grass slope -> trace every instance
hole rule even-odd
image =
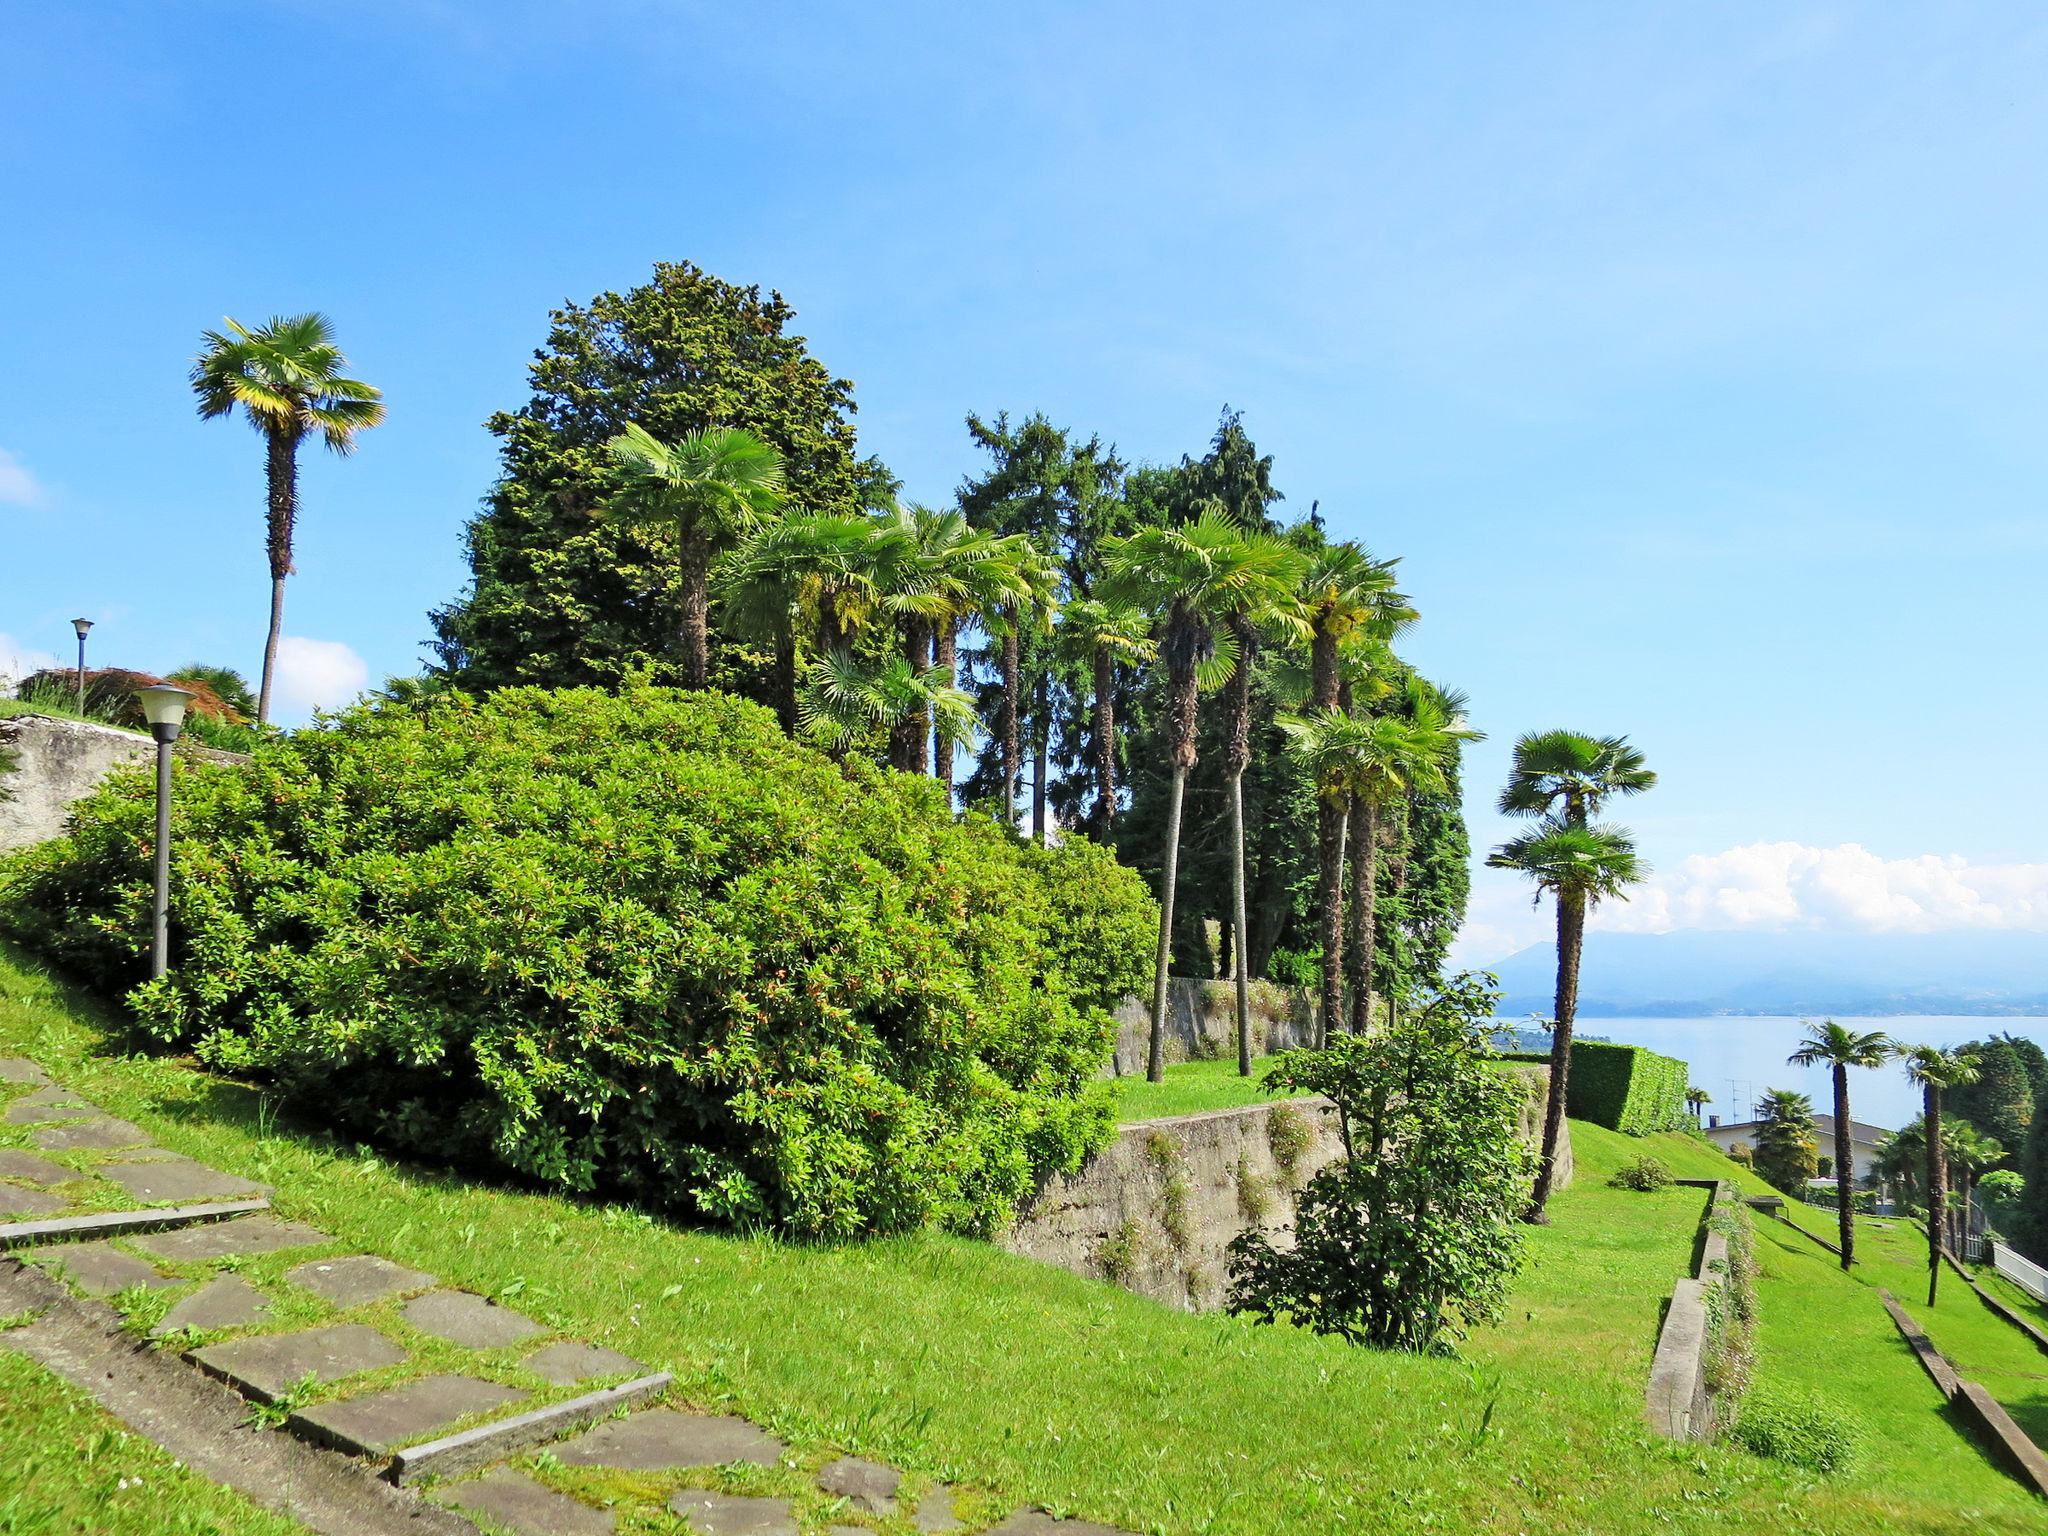
[[[1252,1077],[1240,1076],[1235,1057],[1174,1063],[1165,1068],[1163,1082],[1153,1083],[1140,1074],[1112,1079],[1116,1119],[1122,1123],[1241,1107],[1290,1096],[1285,1091],[1264,1086],[1260,1078],[1264,1063],[1255,1061]]]
[[[746,1411],[814,1456],[838,1447],[988,1490],[992,1506],[1028,1501],[1149,1533],[1409,1532],[2014,1532],[2039,1529],[2041,1509],[1939,1422],[1908,1358],[1878,1352],[1827,1378],[1844,1401],[1897,1396],[1927,1424],[1892,1488],[1876,1476],[1821,1485],[1730,1448],[1660,1442],[1642,1424],[1642,1392],[1664,1296],[1689,1263],[1702,1200],[1695,1189],[1639,1195],[1605,1187],[1610,1170],[1649,1147],[1685,1171],[1726,1175],[1732,1165],[1686,1137],[1638,1141],[1575,1125],[1579,1183],[1556,1198],[1554,1226],[1532,1232],[1531,1260],[1505,1325],[1477,1337],[1464,1361],[1378,1355],[1296,1331],[1186,1315],[973,1242],[922,1235],[854,1247],[812,1248],[672,1228],[635,1213],[413,1169],[274,1120],[255,1093],[150,1056],[124,1054],[91,1007],[24,965],[0,961],[0,1053],[21,1052],[174,1148],[276,1186],[282,1212],[675,1371],[692,1401]],[[1816,1292],[1850,1284],[1821,1272],[1778,1287],[1772,1306],[1801,1319]],[[1779,1370],[1802,1380],[1820,1367],[1781,1351]]]

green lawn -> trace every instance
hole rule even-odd
[[[1728,1174],[1731,1164],[1689,1137],[1637,1141],[1575,1124],[1578,1183],[1556,1197],[1553,1226],[1531,1233],[1531,1259],[1504,1324],[1475,1338],[1465,1361],[1379,1355],[1287,1329],[1185,1315],[975,1242],[923,1235],[849,1247],[807,1247],[679,1229],[639,1214],[410,1167],[276,1119],[255,1092],[112,1043],[90,1007],[27,967],[0,960],[0,1053],[22,1052],[168,1146],[277,1187],[280,1211],[675,1372],[692,1402],[746,1411],[813,1457],[841,1447],[985,1491],[988,1509],[1026,1501],[1151,1533],[1388,1532],[2015,1532],[2040,1529],[2042,1508],[1949,1429],[1909,1356],[1875,1346],[1841,1359],[1787,1347],[1839,1312],[1845,1326],[1890,1328],[1868,1291],[1818,1266],[1769,1280],[1764,1369],[1797,1381],[1822,1377],[1845,1403],[1895,1405],[1901,1427],[1889,1467],[1823,1485],[1732,1449],[1660,1442],[1642,1424],[1642,1392],[1664,1297],[1688,1264],[1703,1200],[1692,1188],[1639,1195],[1606,1187],[1608,1172],[1649,1147],[1686,1172]]]
[[[12,1536],[62,1536],[66,1533],[90,1533],[94,1536],[307,1536],[304,1526],[257,1507],[238,1494],[190,1473],[152,1442],[130,1433],[82,1392],[6,1347],[6,1333],[0,1330],[0,1401],[6,1404],[7,1424],[0,1464],[0,1532]]]
[[[1252,1077],[1240,1076],[1235,1057],[1174,1063],[1165,1067],[1163,1081],[1155,1084],[1138,1074],[1113,1079],[1116,1118],[1122,1123],[1241,1107],[1288,1096],[1284,1090],[1264,1087],[1262,1078],[1265,1061],[1255,1061]]]

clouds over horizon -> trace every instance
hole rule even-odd
[[[1592,917],[1590,927],[1611,932],[1664,933],[1680,930],[1918,933],[1966,929],[2048,932],[2048,863],[1979,864],[1957,855],[1930,854],[1888,860],[1853,842],[1825,848],[1787,841],[1746,844],[1719,853],[1694,855],[1657,874],[1628,901],[1604,904]],[[1554,918],[1548,905],[1532,908],[1525,886],[1498,876],[1475,886],[1468,925],[1459,941],[1460,964],[1484,964],[1552,936]]]
[[[24,464],[5,448],[0,448],[0,505],[27,507],[38,507],[44,499],[44,489]]]
[[[280,638],[273,690],[273,715],[290,719],[304,719],[317,709],[330,709],[349,703],[368,686],[368,668],[364,660],[345,642],[286,635]]]

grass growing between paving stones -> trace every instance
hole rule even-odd
[[[276,1187],[280,1213],[463,1287],[503,1297],[537,1320],[677,1372],[680,1397],[701,1408],[745,1413],[792,1444],[807,1468],[844,1449],[953,1483],[991,1514],[1029,1501],[1137,1531],[1249,1536],[1278,1531],[1965,1533],[2039,1530],[2043,1510],[1945,1423],[1909,1356],[1871,1346],[1834,1369],[1820,1348],[1796,1355],[1785,1343],[1838,1326],[1890,1326],[1869,1289],[1823,1269],[1767,1275],[1759,1370],[1853,1403],[1883,1398],[1906,1428],[1889,1469],[1821,1482],[1734,1449],[1660,1442],[1643,1425],[1642,1393],[1665,1297],[1689,1264],[1704,1197],[1690,1188],[1638,1194],[1605,1186],[1614,1168],[1648,1149],[1684,1174],[1729,1177],[1733,1166],[1692,1137],[1634,1139],[1575,1125],[1578,1181],[1554,1201],[1555,1225],[1531,1232],[1531,1259],[1504,1326],[1477,1334],[1465,1361],[1381,1355],[1292,1330],[1182,1314],[974,1242],[921,1235],[837,1249],[681,1230],[643,1215],[408,1167],[264,1116],[258,1094],[152,1057],[122,1054],[91,1007],[25,966],[0,962],[0,1051],[27,1054],[113,1112],[136,1118],[165,1146]],[[631,1529],[659,1530],[645,1497],[635,1493]],[[1759,1249],[1774,1266],[1769,1222],[1759,1222]]]
[[[95,1536],[309,1536],[301,1524],[256,1507],[238,1494],[190,1473],[154,1444],[128,1432],[81,1391],[7,1347],[5,1331],[0,1331],[0,1403],[6,1404],[6,1428],[0,1432],[0,1532],[13,1536],[63,1536],[67,1533],[91,1533]]]

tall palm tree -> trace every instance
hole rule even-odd
[[[1002,801],[1006,819],[1014,814],[1021,766],[1020,714],[1021,692],[1021,643],[1024,629],[1035,626],[1048,632],[1057,603],[1057,570],[1051,559],[1033,545],[1036,560],[1020,560],[1017,568],[1027,579],[1026,591],[1009,596],[990,617],[999,649],[1000,689],[996,727],[1002,782]]]
[[[1695,1086],[1687,1088],[1685,1101],[1697,1124],[1700,1120],[1703,1107],[1713,1102],[1710,1096],[1704,1090]]]
[[[780,451],[745,429],[718,426],[693,430],[671,444],[660,441],[634,422],[607,445],[614,469],[614,492],[607,511],[625,521],[671,527],[675,533],[680,571],[681,602],[680,643],[683,686],[700,691],[707,686],[709,657],[708,610],[710,565],[714,556],[753,534],[778,511],[784,501],[784,462]]]
[[[1950,1052],[1930,1045],[1896,1047],[1910,1079],[1922,1087],[1928,1211],[1929,1263],[1928,1305],[1935,1305],[1947,1209],[1947,1165],[1945,1137],[1942,1124],[1942,1092],[1977,1080],[1977,1058],[1971,1053]]]
[[[1550,1076],[1540,1165],[1527,1220],[1538,1223],[1546,1222],[1565,1110],[1581,956],[1586,917],[1602,899],[1627,899],[1628,888],[1648,878],[1649,868],[1640,861],[1633,840],[1624,829],[1604,824],[1576,825],[1557,817],[1545,817],[1534,829],[1498,847],[1487,861],[1489,867],[1517,870],[1532,879],[1539,904],[1545,892],[1554,895],[1557,908],[1557,967]]]
[[[1154,1082],[1162,1079],[1171,938],[1185,783],[1196,760],[1195,730],[1199,688],[1225,683],[1238,663],[1236,643],[1227,626],[1232,613],[1282,603],[1299,581],[1300,553],[1279,539],[1242,530],[1219,504],[1206,503],[1191,521],[1176,527],[1153,527],[1104,542],[1104,575],[1096,594],[1106,602],[1128,604],[1154,615],[1161,659],[1167,670],[1167,724],[1170,782],[1148,1072]]]
[[[1965,1239],[1970,1230],[1970,1218],[1980,1179],[2001,1164],[2006,1156],[2006,1148],[1998,1138],[1980,1132],[1966,1121],[1952,1120],[1946,1127],[1946,1157],[1959,1174],[1958,1232]]]
[[[865,665],[842,647],[825,653],[813,665],[808,683],[798,701],[800,729],[836,756],[842,755],[866,733],[877,728],[897,736],[905,720],[938,718],[964,733],[974,721],[972,700],[964,692],[943,682],[937,667],[916,668],[906,656],[890,656],[878,665]]]
[[[1095,598],[1075,598],[1061,607],[1054,641],[1064,659],[1089,666],[1092,680],[1090,757],[1095,786],[1095,802],[1091,818],[1093,837],[1107,844],[1113,839],[1116,805],[1116,670],[1119,665],[1138,665],[1156,654],[1145,615],[1129,605],[1112,605]]]
[[[1884,1032],[1854,1032],[1829,1019],[1817,1028],[1808,1024],[1808,1032],[1788,1059],[1788,1064],[1805,1067],[1827,1064],[1832,1072],[1834,1131],[1834,1171],[1838,1210],[1840,1265],[1846,1271],[1853,1263],[1854,1237],[1853,1214],[1853,1164],[1848,1068],[1876,1068],[1892,1057],[1897,1043]]]
[[[1509,781],[1500,798],[1499,809],[1503,815],[1541,816],[1557,814],[1566,825],[1583,826],[1600,813],[1608,799],[1635,795],[1654,787],[1658,776],[1646,766],[1644,755],[1623,737],[1596,737],[1568,730],[1550,730],[1522,736],[1515,745]]]
[[[344,375],[349,363],[334,340],[332,323],[316,312],[274,319],[252,330],[226,318],[224,332],[206,331],[189,376],[202,420],[229,415],[239,406],[267,443],[267,548],[271,584],[270,612],[257,707],[257,724],[268,724],[281,626],[285,580],[294,570],[293,545],[298,504],[297,451],[303,439],[318,432],[330,450],[343,457],[353,451],[359,433],[384,421],[385,409],[379,389]]]

